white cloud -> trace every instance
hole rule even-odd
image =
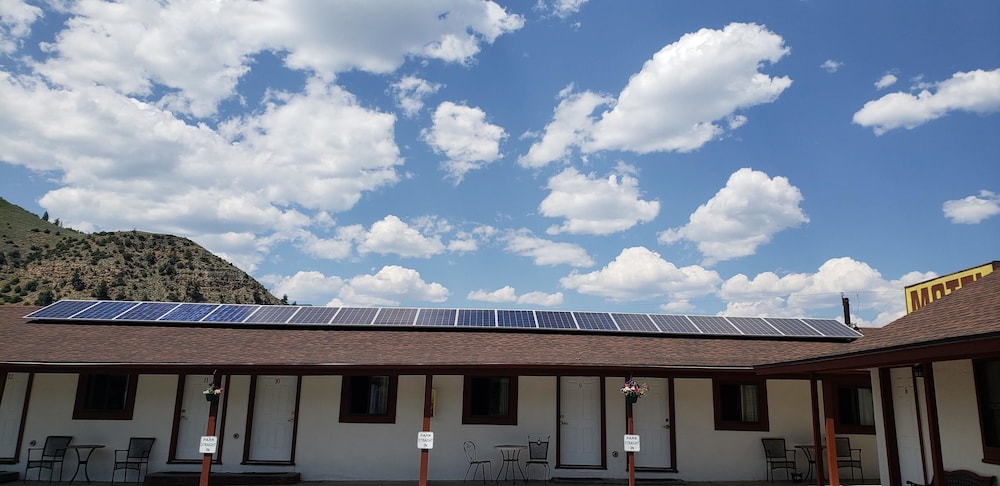
[[[682,227],[665,230],[659,234],[659,242],[669,244],[683,239],[695,242],[708,264],[754,254],[759,246],[770,242],[776,233],[810,221],[799,206],[803,198],[798,188],[790,184],[787,178],[778,176],[771,178],[765,173],[746,168],[733,172],[724,188],[720,189],[709,201],[699,207],[689,218],[689,223]]]
[[[425,235],[416,229],[411,227],[394,215],[389,215],[372,225],[370,230],[360,236],[357,247],[360,254],[374,253],[383,254],[396,254],[405,257],[428,258],[446,250],[439,235]]]
[[[398,105],[402,110],[406,117],[412,117],[418,113],[424,106],[424,98],[435,93],[444,86],[438,83],[433,83],[415,76],[405,76],[397,82],[392,84],[391,88]]]
[[[422,137],[436,152],[443,154],[449,159],[442,164],[449,177],[460,183],[468,171],[479,169],[501,158],[498,145],[508,136],[501,127],[487,123],[485,113],[481,109],[460,105],[450,102],[444,102],[439,105],[434,114],[432,128],[423,130]]]
[[[560,280],[560,284],[565,288],[577,291],[582,294],[604,297],[612,301],[619,302],[658,298],[666,298],[683,301],[714,293],[721,280],[716,272],[695,265],[678,268],[674,264],[663,259],[659,254],[642,247],[625,248],[615,259],[602,269],[584,274],[574,272]]]
[[[515,231],[510,231],[502,238],[506,244],[505,251],[517,255],[532,258],[535,265],[554,265],[565,264],[575,267],[589,267],[595,263],[583,247],[572,243],[556,242],[536,237],[527,228]]]
[[[545,12],[551,12],[552,15],[561,19],[565,19],[577,13],[588,0],[537,0],[536,9]]]
[[[895,84],[898,80],[896,76],[892,74],[887,74],[875,82],[875,87],[880,90],[887,88]]]
[[[563,298],[563,294],[560,292],[550,294],[542,292],[531,292],[518,296],[515,289],[509,285],[493,291],[479,290],[470,292],[467,296],[468,300],[496,303],[513,303],[536,306],[545,306],[550,307],[562,304]]]
[[[986,219],[1000,214],[1000,195],[986,190],[981,190],[978,195],[969,196],[958,200],[950,200],[943,203],[943,211],[945,215],[952,223],[971,224],[977,224]]]
[[[30,33],[30,26],[36,20],[42,16],[42,10],[21,0],[0,0],[0,54],[13,52],[19,47],[21,39]]]
[[[1000,111],[1000,68],[990,71],[978,70],[967,72],[957,72],[951,78],[921,89],[917,95],[901,92],[890,93],[876,100],[867,102],[853,117],[853,122],[864,127],[872,127],[876,135],[881,135],[891,130],[901,128],[912,129],[955,111],[965,111],[981,114],[986,114]]]
[[[620,166],[618,174],[611,174],[605,179],[598,179],[593,174],[585,175],[572,168],[568,168],[550,179],[547,186],[551,193],[540,203],[539,210],[543,216],[566,219],[562,224],[548,228],[550,234],[566,233],[585,234],[609,234],[625,230],[643,222],[648,222],[655,218],[659,211],[659,202],[642,200],[638,188],[638,179],[624,173]]]
[[[339,289],[337,295],[326,305],[337,306],[394,306],[399,305],[401,301],[417,301],[438,303],[446,301],[450,292],[442,285],[435,282],[429,283],[424,281],[416,270],[394,265],[386,265],[374,275],[359,275],[345,281],[344,286]]]
[[[683,36],[678,41],[663,48],[647,61],[640,72],[634,75],[620,94],[613,108],[603,114],[595,125],[591,138],[583,147],[585,152],[616,149],[644,153],[659,151],[692,151],[724,133],[725,129],[714,122],[734,116],[737,111],[773,101],[792,84],[788,77],[771,77],[759,71],[765,64],[777,62],[789,52],[781,37],[756,24],[731,23],[722,30],[704,29]]]
[[[843,66],[843,62],[835,61],[831,59],[828,59],[821,64],[821,68],[829,73],[834,73],[838,71],[841,66]]]
[[[739,273],[725,281],[719,291],[719,297],[729,302],[722,314],[735,316],[820,317],[843,319],[841,296],[849,297],[853,325],[883,326],[905,314],[905,298],[903,294],[904,286],[935,277],[933,273],[911,272],[896,280],[887,280],[876,270],[867,264],[847,257],[829,259],[814,273],[791,273],[781,276],[771,272],[765,272],[751,278]],[[869,322],[857,317],[856,312],[861,310],[876,311],[875,319]]]
[[[279,297],[288,296],[289,302],[293,301],[303,305],[322,304],[332,295],[336,295],[344,286],[345,282],[341,278],[334,276],[327,276],[317,271],[300,271],[291,276],[267,275],[263,276],[259,279],[263,284],[268,285],[272,294]]]
[[[598,106],[610,103],[613,99],[589,92],[577,93],[572,92],[573,86],[571,85],[561,91],[559,95],[560,101],[554,112],[553,120],[546,125],[542,139],[531,146],[527,154],[519,157],[518,162],[521,166],[532,168],[542,167],[552,161],[563,160],[570,155],[570,147],[581,145],[593,130],[593,121],[590,116]]]

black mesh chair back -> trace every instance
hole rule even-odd
[[[52,482],[55,465],[58,465],[60,470],[59,480],[62,481],[63,467],[67,450],[69,445],[73,438],[72,436],[47,436],[42,448],[29,448],[25,471],[25,480],[27,480],[27,474],[30,469],[38,469],[38,479],[41,479],[42,469],[49,469],[49,482]]]
[[[767,469],[767,476],[769,480],[773,482],[774,469],[784,469],[786,474],[786,480],[790,473],[796,473],[796,452],[786,448],[785,438],[763,438],[761,439],[765,454],[765,461]]]
[[[119,470],[123,471],[123,482],[127,479],[128,471],[132,470],[136,471],[136,483],[141,482],[144,469],[148,471],[148,464],[151,450],[156,438],[140,437],[134,437],[129,440],[129,445],[127,449],[119,449],[115,451],[115,460],[112,473],[112,483],[115,483],[115,473]]]
[[[835,443],[838,468],[851,468],[851,477],[855,480],[854,469],[858,469],[861,476],[863,478],[863,474],[861,452],[861,448],[852,448],[848,437],[835,437]]]
[[[547,458],[548,449],[550,440],[550,436],[543,437],[537,436],[528,436],[528,447],[529,457],[525,464],[526,481],[530,480],[530,471],[532,465],[544,466],[546,472],[545,481],[548,482],[549,472],[549,466]]]

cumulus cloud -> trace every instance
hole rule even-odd
[[[535,265],[556,265],[565,264],[575,267],[589,267],[595,263],[583,247],[575,244],[548,240],[534,236],[530,230],[522,229],[514,231],[509,231],[502,239],[506,244],[505,251],[517,255],[532,258]]]
[[[553,293],[535,292],[529,292],[519,296],[514,288],[510,286],[506,286],[492,291],[482,290],[471,291],[467,296],[468,300],[496,303],[513,303],[537,306],[546,306],[548,307],[560,305],[563,300],[563,294],[560,292]]]
[[[843,320],[841,296],[847,296],[852,310],[852,323],[858,325],[883,326],[905,314],[905,299],[902,291],[905,286],[935,277],[934,273],[910,272],[895,280],[886,279],[875,269],[866,263],[847,257],[828,259],[813,273],[789,273],[782,276],[772,272],[763,272],[751,278],[743,274],[738,274],[726,280],[719,289],[719,297],[728,302],[722,314],[738,316],[777,317],[823,317]],[[861,310],[874,311],[876,316],[873,321],[865,321],[855,313]]]
[[[289,300],[305,305],[312,305],[325,303],[332,295],[336,295],[344,286],[344,281],[336,276],[327,276],[317,271],[300,271],[291,276],[268,275],[262,276],[259,280],[264,284],[268,286],[272,294],[278,296],[288,296]]]
[[[573,86],[571,85],[560,92],[559,97],[560,101],[554,111],[553,120],[547,124],[540,140],[531,145],[527,154],[519,157],[518,162],[521,166],[532,168],[541,167],[551,162],[566,159],[570,154],[571,147],[579,146],[593,130],[593,121],[590,116],[597,107],[610,103],[614,99],[605,96],[601,96],[591,92],[573,93]]]
[[[359,237],[358,252],[363,255],[367,253],[390,254],[395,254],[405,257],[427,258],[446,250],[439,235],[425,235],[416,229],[411,227],[394,215],[389,215],[373,224],[369,230]]]
[[[685,302],[693,297],[703,296],[714,292],[721,279],[716,272],[694,265],[679,268],[672,263],[665,260],[657,253],[643,247],[625,248],[614,260],[601,269],[590,273],[579,273],[575,271],[560,280],[560,284],[565,288],[577,291],[582,294],[603,297],[614,302],[621,302],[660,298],[666,298]]]
[[[891,130],[901,128],[912,129],[956,111],[961,111],[984,114],[1000,111],[1000,68],[990,71],[978,70],[967,72],[957,72],[949,79],[921,88],[917,94],[898,92],[888,94],[876,100],[867,102],[853,117],[853,123],[866,127],[871,127],[876,135],[881,135]]]
[[[326,305],[337,306],[394,306],[399,305],[401,301],[413,301],[437,303],[446,301],[450,293],[444,286],[438,283],[424,281],[416,270],[395,265],[386,265],[373,275],[359,275],[344,281],[344,285],[338,290],[336,297],[329,301]]]
[[[829,59],[821,64],[820,68],[830,73],[836,73],[843,64],[844,63]]]
[[[405,76],[397,82],[392,84],[391,89],[398,105],[406,117],[413,117],[424,107],[424,98],[435,93],[443,87],[443,84],[435,83],[413,76]]]
[[[774,234],[810,221],[799,206],[803,198],[798,188],[790,184],[787,178],[778,176],[771,178],[764,172],[743,168],[733,173],[724,187],[690,216],[688,225],[677,228],[671,228],[660,233],[658,238],[661,243],[668,244],[683,240],[695,242],[708,264],[754,254],[759,246],[770,242]]]
[[[0,54],[11,53],[17,49],[22,38],[29,34],[31,24],[42,16],[42,10],[22,0],[6,0],[0,2]]]
[[[461,105],[450,102],[444,102],[439,105],[434,114],[432,127],[422,132],[423,139],[437,152],[444,154],[448,159],[442,165],[448,176],[459,183],[469,171],[481,168],[501,158],[498,145],[508,136],[501,127],[486,122],[486,113],[478,108]]]
[[[880,90],[887,88],[895,84],[898,80],[896,76],[892,74],[887,74],[875,82],[875,87]]]
[[[612,174],[603,179],[599,179],[593,174],[582,174],[573,168],[567,168],[549,180],[547,187],[550,191],[549,195],[542,201],[539,207],[541,214],[547,217],[564,218],[564,222],[560,225],[551,227],[546,231],[551,234],[567,233],[580,234],[609,234],[625,230],[643,222],[648,222],[655,218],[659,211],[659,202],[643,200],[638,188],[638,179],[627,174],[620,167],[617,174]]]
[[[978,195],[969,196],[958,200],[951,200],[944,202],[942,208],[945,215],[952,223],[967,224],[977,224],[989,218],[1000,214],[1000,195],[986,190],[981,190]]]

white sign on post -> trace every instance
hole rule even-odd
[[[417,438],[417,445],[418,449],[433,449],[434,433],[429,431],[419,431]]]
[[[206,454],[212,454],[216,453],[217,449],[217,437],[213,436],[202,436],[200,439],[199,449],[199,453]]]
[[[626,434],[624,437],[624,451],[629,452],[640,452],[640,435]]]

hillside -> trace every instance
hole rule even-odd
[[[0,198],[0,305],[45,305],[59,299],[92,299],[276,304],[281,303],[265,287],[244,272],[186,238],[137,231],[107,232],[88,234],[61,227],[58,220],[47,221],[47,214],[41,218]]]

